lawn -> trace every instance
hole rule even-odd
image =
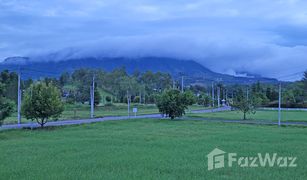
[[[69,104],[65,104],[65,109],[61,116],[58,120],[85,119],[90,118],[90,106],[87,104],[75,104],[73,105]],[[111,106],[101,106],[95,107],[95,117],[116,116],[127,116],[128,114],[128,108],[127,104],[114,104]],[[146,105],[132,104],[130,108],[131,114],[131,115],[135,115],[132,111],[133,106],[138,108],[138,115],[145,114],[149,114],[158,113],[158,110],[155,105]],[[4,124],[8,124],[17,123],[17,113],[14,113],[12,116],[7,118],[4,122]],[[21,121],[24,122],[29,122],[24,116]]]
[[[68,120],[77,119],[85,119],[90,118],[90,106],[87,104],[76,104],[72,105],[70,104],[66,104],[65,109],[61,116],[58,120],[65,120],[70,119]],[[114,104],[111,106],[99,106],[95,108],[95,117],[118,116],[127,116],[128,114],[128,108],[127,104],[126,104],[116,103],[118,104]],[[134,113],[133,114],[132,110],[134,107],[138,108],[138,112],[137,115],[152,114],[159,113],[158,109],[157,109],[156,105],[152,104],[145,104],[147,105],[142,104],[134,103],[136,104],[131,104],[130,111],[130,112],[133,117]],[[17,112],[15,112],[11,116],[6,119],[5,118],[4,124],[10,124],[17,123]],[[190,106],[188,111],[193,110],[206,109],[205,107],[196,105],[192,105],[194,106]],[[21,122],[29,122],[29,120],[28,120],[23,117],[22,118]]]
[[[1,179],[306,179],[307,175],[307,140],[307,129],[298,127],[254,126],[250,125],[228,124],[198,121],[185,121],[181,120],[173,121],[165,120],[139,120],[111,121],[93,124],[58,128],[46,130],[12,130],[0,132],[0,171]],[[219,169],[208,171],[206,155],[216,147],[228,152],[234,152],[241,156],[254,156],[258,153],[277,153],[283,156],[296,156],[298,159],[296,168],[242,168],[236,167]]]
[[[238,111],[226,111],[222,112],[209,113],[193,114],[187,114],[188,117],[202,118],[209,119],[231,120],[239,120],[243,119],[243,113]],[[260,110],[255,112],[257,113],[255,114],[248,114],[247,117],[248,120],[266,120],[274,122],[278,122],[278,111],[268,110]],[[307,121],[307,111],[282,111],[281,115],[282,119],[282,121],[296,121],[298,122],[303,121]]]

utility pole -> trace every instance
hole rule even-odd
[[[184,84],[183,80],[183,76],[182,75],[181,82],[181,91],[183,94],[184,87],[183,89]]]
[[[130,102],[129,91],[127,89],[127,96],[128,110],[128,116],[130,119]]]
[[[18,79],[18,105],[17,109],[18,113],[18,123],[20,126],[21,122],[21,71],[19,68]]]
[[[142,103],[142,99],[141,96],[142,98],[142,93],[140,89],[139,103],[140,104]]]
[[[217,93],[218,105],[218,109],[220,106],[220,94],[221,88],[219,86],[217,89],[218,93],[217,91],[218,95]]]
[[[144,105],[146,105],[146,89],[144,87]]]
[[[93,94],[95,94],[94,89],[95,91],[95,76],[93,75],[92,83],[91,92],[91,118],[94,118],[94,99],[95,95]]]
[[[212,107],[214,108],[215,103],[214,102],[214,95],[215,97],[214,92],[214,83],[212,81]]]
[[[281,124],[281,101],[282,95],[281,86],[281,82],[279,85],[279,101],[278,116],[278,126],[282,125]]]

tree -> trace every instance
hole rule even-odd
[[[11,114],[14,110],[14,102],[10,100],[3,96],[4,85],[1,82],[0,85],[0,127],[3,123],[3,120],[7,117],[11,115]]]
[[[139,103],[140,101],[140,96],[135,96],[133,100],[134,103]]]
[[[195,104],[196,102],[196,98],[192,91],[185,91],[187,92],[183,93],[183,97],[186,105],[190,106],[191,105]]]
[[[202,94],[198,96],[197,103],[200,105],[206,106],[210,106],[211,102],[211,98],[207,95],[206,94]]]
[[[304,92],[307,97],[307,71],[305,71],[304,76],[302,80]]]
[[[191,96],[192,95],[188,92],[189,93],[180,93],[180,91],[178,90],[166,90],[161,94],[157,96],[156,100],[156,104],[158,108],[160,113],[165,114],[172,119],[173,119],[176,117],[181,117],[184,113],[185,115],[185,111],[191,103],[195,102],[195,98]]]
[[[108,104],[110,104],[112,100],[111,96],[106,96],[105,99]]]
[[[304,76],[302,81],[304,82],[307,87],[307,69],[304,73]]]
[[[2,83],[3,84],[2,95],[6,97],[7,99],[15,101],[17,103],[17,90],[18,75],[14,72],[10,72],[7,70],[6,70],[0,73],[0,83]],[[23,85],[22,83],[21,85]]]
[[[243,90],[240,88],[236,94],[236,97],[234,99],[233,106],[242,112],[243,112],[243,119],[246,120],[246,114],[252,113],[254,114],[256,113],[255,108],[255,103],[253,101],[253,97],[249,97],[245,96]]]
[[[64,73],[63,72],[59,79],[60,85],[63,86],[69,82],[70,80],[70,74],[67,72]]]
[[[95,85],[94,96],[94,106],[98,106],[99,105],[102,98],[101,97],[100,93],[97,88],[97,85]]]
[[[22,108],[23,113],[27,119],[36,120],[38,124],[40,124],[43,129],[44,126],[50,118],[54,118],[55,119],[59,117],[63,111],[64,109],[63,103],[61,101],[60,95],[60,91],[51,83],[47,84],[44,82],[39,82],[30,86],[26,91],[23,103]]]

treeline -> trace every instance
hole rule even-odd
[[[144,72],[135,71],[133,74],[128,74],[124,68],[119,68],[109,72],[101,70],[87,69],[79,69],[70,73],[66,72],[61,74],[58,78],[45,77],[39,80],[55,85],[60,91],[62,95],[62,99],[69,103],[88,103],[90,98],[90,89],[94,77],[95,85],[95,106],[102,102],[109,103],[126,103],[128,96],[134,103],[155,103],[156,95],[167,89],[181,89],[180,80],[176,81],[168,74],[159,72],[155,73],[150,71]],[[235,97],[240,96],[249,96],[257,106],[274,107],[278,107],[278,85],[256,83],[250,86],[242,85],[225,85],[221,82],[215,82],[213,88],[213,93],[211,84],[207,86],[195,85],[186,85],[184,88],[185,91],[189,90],[195,95],[197,104],[207,106],[218,105],[218,93],[220,96],[220,105],[223,99],[228,104],[234,103]],[[302,80],[292,83],[282,83],[282,97],[283,107],[307,107],[307,71]],[[2,71],[0,74],[1,96],[13,101],[17,103],[17,94],[18,76],[16,72]],[[21,81],[21,88],[24,92],[35,81],[31,79],[27,79]]]
[[[64,73],[57,79],[49,79],[61,89],[64,97],[66,98],[68,102],[76,102],[85,103],[89,101],[90,97],[90,88],[94,79],[95,85],[95,104],[99,103],[101,100],[106,101],[111,101],[117,103],[127,103],[127,97],[128,95],[132,102],[141,103],[154,103],[156,94],[170,88],[172,83],[172,77],[168,74],[158,72],[156,73],[149,71],[142,73],[135,71],[133,74],[129,75],[124,68],[120,68],[112,71],[108,72],[102,70],[84,69],[75,70],[73,73]],[[102,93],[107,94],[102,97]]]
[[[212,86],[199,86],[201,85],[190,86],[188,89],[192,91],[197,97],[197,103],[201,105],[208,106],[213,105],[217,106],[218,102],[218,95],[219,93],[220,105],[222,100],[231,105],[234,105],[238,98],[244,98],[249,99],[254,106],[261,107],[278,107],[279,93],[279,84],[264,84],[259,82],[251,85],[225,85],[221,82],[214,82]],[[307,108],[307,72],[305,72],[302,80],[291,83],[289,82],[282,82],[282,107],[289,108]],[[211,91],[213,87],[213,92]]]

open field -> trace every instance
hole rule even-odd
[[[201,121],[139,120],[129,120],[125,121],[112,121],[87,125],[57,128],[46,130],[12,130],[0,132],[0,173],[2,179],[304,179],[307,175],[307,156],[306,152],[307,146],[307,132],[305,128],[294,127],[258,126],[216,123],[210,123]],[[211,171],[207,171],[207,160],[206,155],[216,147],[228,152],[235,152],[242,156],[254,156],[258,153],[277,153],[283,156],[296,156],[298,167],[294,168],[241,168],[237,167],[218,169]]]
[[[65,104],[65,109],[59,120],[65,120],[70,119],[68,120],[77,119],[86,119],[90,117],[90,106],[87,104],[79,104],[73,105],[67,104],[66,106]],[[127,104],[115,104],[111,106],[99,106],[95,108],[95,117],[117,116],[126,116],[128,115]],[[151,104],[144,105],[142,104],[131,104],[130,111],[130,115],[132,116],[135,114],[131,111],[133,107],[137,107],[138,111],[137,115],[154,114],[159,112],[156,106],[157,105]],[[13,113],[12,116],[5,119],[4,124],[12,124],[17,123],[17,113]],[[206,107],[194,105],[189,107],[189,110],[195,110],[206,109]],[[28,120],[23,117],[21,122],[29,122]]]
[[[208,119],[229,120],[239,120],[243,119],[243,113],[239,111],[226,111],[222,112],[207,113],[195,114],[187,114],[188,117],[203,118]],[[247,117],[248,120],[265,120],[275,122],[279,121],[278,120],[278,111],[268,110],[260,110],[255,113],[257,114],[248,114]],[[281,116],[282,114],[282,121],[294,121],[298,122],[305,121],[307,122],[307,111],[282,111]]]

